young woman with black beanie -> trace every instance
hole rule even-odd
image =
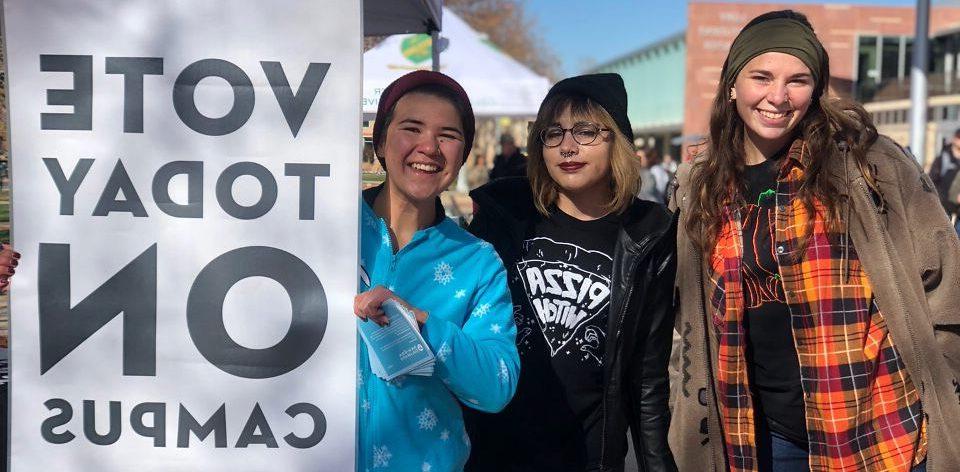
[[[674,234],[670,232],[672,219],[664,206],[635,198],[639,178],[623,80],[616,74],[594,74],[563,79],[549,91],[530,130],[528,141],[528,178],[498,179],[470,193],[477,209],[469,231],[492,243],[506,266],[514,306],[521,374],[516,396],[502,413],[490,415],[472,411],[465,416],[473,447],[467,471],[543,471],[622,470],[627,450],[627,429],[631,431],[641,471],[676,469],[665,439],[669,422],[667,368],[673,323]]]
[[[960,435],[947,429],[960,423],[960,404],[956,393],[960,348],[960,243],[950,226],[930,182],[910,156],[888,138],[879,136],[862,106],[828,96],[829,58],[805,15],[789,10],[766,13],[747,23],[734,41],[724,64],[711,115],[709,139],[701,156],[680,168],[672,206],[679,212],[677,285],[681,302],[676,324],[681,334],[680,376],[670,437],[681,470],[781,471],[830,470],[868,471],[957,470],[960,465]]]

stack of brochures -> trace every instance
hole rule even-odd
[[[358,329],[367,347],[372,371],[380,378],[389,381],[406,374],[424,376],[433,375],[435,356],[421,335],[414,313],[390,298],[382,304],[382,308],[390,322],[382,327],[373,322],[358,320]]]

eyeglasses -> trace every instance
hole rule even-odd
[[[566,132],[570,132],[575,142],[581,145],[588,145],[594,143],[602,131],[609,131],[609,128],[603,128],[594,123],[579,123],[571,128],[564,128],[555,125],[547,127],[540,132],[540,138],[544,146],[552,148],[559,146],[562,142]]]

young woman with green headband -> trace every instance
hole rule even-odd
[[[911,157],[889,139],[878,135],[863,107],[828,96],[829,58],[805,15],[787,10],[763,14],[746,25],[731,45],[711,113],[710,132],[703,155],[680,168],[672,205],[679,213],[677,285],[681,302],[676,324],[682,338],[670,441],[681,470],[830,470],[959,470],[960,436],[948,429],[960,424],[958,373],[960,369],[960,245],[927,178]]]

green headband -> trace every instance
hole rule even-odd
[[[747,63],[754,58],[766,52],[780,52],[797,57],[810,69],[815,83],[819,84],[823,72],[822,65],[825,61],[825,50],[812,29],[797,20],[789,18],[774,18],[754,25],[741,31],[731,46],[727,58],[723,83],[731,83]]]

